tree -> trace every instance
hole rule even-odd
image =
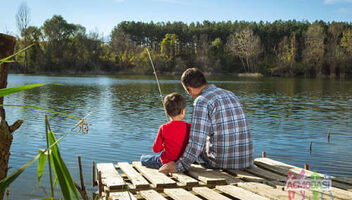
[[[306,67],[305,74],[310,76],[310,75],[315,72],[319,77],[322,73],[322,67],[324,59],[325,43],[324,45],[325,34],[324,29],[321,24],[318,23],[312,24],[304,34],[305,50],[304,48],[303,54],[304,56],[303,61]]]
[[[72,45],[72,38],[79,34],[85,34],[85,28],[79,25],[71,24],[64,20],[62,16],[58,15],[54,15],[51,19],[45,21],[43,27],[44,35],[47,42],[45,42],[45,51],[46,49],[45,58],[46,62],[45,63],[45,71],[61,71],[68,67],[72,64],[74,52]]]
[[[173,60],[179,53],[179,42],[178,38],[176,34],[166,34],[164,38],[161,43],[161,54],[165,56],[168,60]]]
[[[13,139],[13,135],[14,131],[18,129],[21,125],[23,121],[21,120],[16,121],[13,125],[9,126],[6,120],[6,115],[5,110],[1,105],[0,110],[0,180],[4,179],[7,176],[8,168],[9,170],[8,163],[10,155],[10,149]],[[0,33],[0,59],[5,58],[13,54],[16,38],[12,37],[13,36],[5,35]],[[9,63],[0,63],[0,89],[3,89],[7,87],[7,83],[9,67]],[[4,100],[3,95],[0,99],[0,104],[3,104]],[[0,192],[0,200],[2,200],[4,194]]]
[[[132,64],[133,62],[136,49],[136,44],[130,38],[130,36],[117,27],[112,33],[111,35],[111,39],[110,44],[113,51],[116,55],[116,64],[120,65],[121,68],[125,70],[129,68]]]
[[[329,26],[328,30],[327,45],[326,57],[326,61],[329,66],[329,72],[331,77],[335,77],[336,73],[339,68],[338,69],[339,64],[341,69],[341,62],[343,58],[343,53],[340,45],[339,45],[345,25],[342,23],[334,23]]]
[[[344,61],[345,61],[344,63],[349,65],[351,71],[352,69],[351,65],[352,57],[352,28],[348,28],[350,29],[345,30],[342,35],[343,35],[341,39],[340,47],[342,48]],[[342,76],[344,76],[345,71],[341,72],[343,73]]]
[[[230,51],[234,53],[240,58],[245,72],[257,72],[257,67],[255,62],[258,56],[262,51],[261,42],[259,36],[255,35],[254,34],[253,30],[248,27],[236,32],[229,37],[227,46],[229,47]]]
[[[30,21],[30,11],[26,3],[27,2],[22,2],[20,6],[16,15],[16,18],[17,26],[21,36],[24,38],[24,47],[28,46],[27,41],[27,37],[28,33],[27,29],[29,25]],[[25,54],[24,59],[24,71],[27,72],[28,72],[27,59],[27,50],[25,50],[24,53]]]
[[[292,76],[293,74],[293,64],[295,61],[296,51],[297,53],[296,44],[296,38],[295,33],[292,33],[290,37],[285,36],[278,46],[277,55],[278,62],[277,62],[279,66],[276,68],[280,69],[281,73],[287,73]]]

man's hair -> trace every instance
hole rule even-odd
[[[166,110],[166,112],[170,117],[174,117],[180,114],[181,114],[182,110],[185,109],[186,105],[186,101],[184,97],[181,95],[177,93],[171,93],[165,97],[163,103]]]
[[[181,77],[181,82],[182,80],[183,85],[187,87],[198,88],[206,84],[207,84],[206,78],[205,77],[203,73],[197,68],[188,68],[188,69],[184,71]]]

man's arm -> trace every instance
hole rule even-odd
[[[208,108],[206,103],[200,99],[196,99],[196,100],[193,112],[192,121],[192,125],[190,135],[189,142],[183,154],[175,164],[177,171],[182,172],[188,169],[195,161],[199,156],[203,150],[206,142],[206,139],[210,131],[210,124],[208,112]]]

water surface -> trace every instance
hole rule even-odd
[[[211,83],[235,93],[244,105],[254,143],[256,157],[259,157],[262,151],[266,151],[268,157],[287,163],[302,167],[305,163],[309,163],[311,169],[321,171],[326,170],[330,175],[352,177],[352,81],[322,79],[278,78],[244,79],[229,77],[209,77]],[[47,82],[63,83],[62,86],[50,85],[11,95],[5,98],[5,104],[18,104],[35,106],[51,109],[78,117],[83,117],[92,110],[96,110],[88,119],[89,131],[87,135],[77,134],[75,130],[60,143],[61,153],[67,165],[75,180],[79,180],[77,156],[82,157],[86,187],[90,191],[97,190],[91,187],[91,162],[114,162],[125,161],[129,162],[138,160],[141,154],[152,153],[151,147],[159,127],[166,120],[161,103],[156,83],[153,76],[125,76],[67,77],[45,76],[10,75],[8,81],[8,88],[27,84]],[[23,125],[15,133],[11,151],[10,164],[12,172],[31,159],[36,155],[39,149],[45,149],[45,142],[44,111],[23,108],[7,107],[6,111],[8,124],[12,123],[18,119],[24,119]],[[49,177],[46,170],[43,179],[42,187],[35,191],[37,180],[36,162],[24,172],[10,187],[11,194],[10,199],[27,199],[42,198],[51,191],[47,185]],[[69,118],[49,113],[51,127],[58,137],[70,130],[76,122]],[[186,95],[181,85],[178,77],[161,77],[161,89],[164,94],[176,92]],[[190,122],[192,106],[192,99],[187,95],[187,108],[186,121]],[[327,133],[330,128],[331,134],[331,143],[327,142]],[[309,154],[309,144],[311,140],[313,151]]]

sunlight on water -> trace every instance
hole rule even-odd
[[[332,175],[352,177],[352,132],[352,81],[343,81],[323,79],[289,79],[274,78],[252,79],[240,79],[228,77],[214,77],[212,82],[218,86],[234,92],[239,97],[245,108],[254,143],[256,157],[260,156],[262,151],[266,151],[268,157],[297,166],[303,167],[304,163],[309,163],[311,169],[315,169],[319,171],[326,170]],[[12,95],[5,98],[5,104],[22,104],[51,109],[78,117],[82,117],[92,110],[96,110],[88,119],[89,127],[89,134],[85,135],[78,134],[74,131],[60,143],[60,149],[63,157],[76,181],[79,177],[77,162],[77,155],[82,157],[86,186],[92,193],[91,180],[91,162],[111,162],[139,160],[140,155],[144,153],[152,153],[151,147],[159,126],[166,121],[155,80],[151,77],[128,76],[110,77],[106,76],[88,77],[65,77],[10,75],[8,81],[8,87],[17,86],[34,83],[48,82],[63,83],[63,86],[50,85]],[[11,148],[10,167],[10,172],[18,168],[37,154],[38,150],[45,148],[44,124],[44,111],[21,108],[7,107],[6,111],[8,124],[12,123],[18,119],[25,119],[22,127],[14,133],[14,140]],[[47,186],[36,191],[35,187],[37,183],[36,163],[22,174],[10,188],[12,199],[24,199],[43,198],[50,190]],[[69,131],[76,122],[69,118],[48,114],[53,131],[60,136]],[[164,94],[176,92],[186,95],[183,90],[178,77],[162,77],[161,88]],[[187,110],[186,121],[190,122],[192,106],[192,99],[187,96]],[[42,186],[48,184],[48,174],[44,174]],[[327,131],[331,129],[331,143],[327,142]],[[313,141],[313,152],[309,153],[309,141]]]

